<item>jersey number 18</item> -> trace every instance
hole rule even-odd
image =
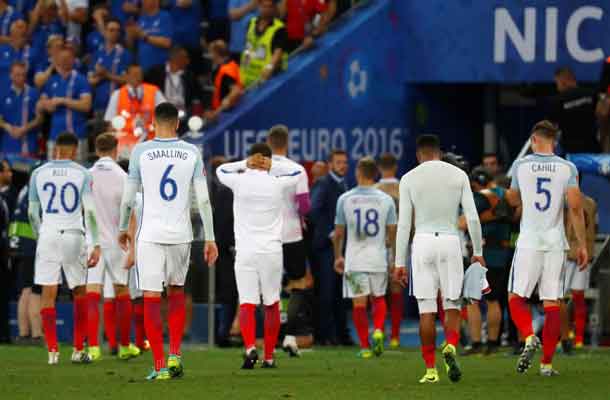
[[[364,222],[362,216],[363,213],[361,209],[355,209],[354,212],[356,219],[356,228],[358,236],[360,237],[364,234],[369,237],[375,237],[379,232],[379,225],[378,221],[379,215],[378,211],[374,209],[369,209],[364,212]]]

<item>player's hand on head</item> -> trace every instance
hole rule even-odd
[[[343,257],[338,257],[340,258],[335,259],[334,266],[335,271],[339,274],[343,274],[344,273],[345,261]]]
[[[95,246],[93,250],[89,256],[87,263],[88,268],[92,268],[96,266],[98,264],[101,254],[101,249],[99,245]]]
[[[262,166],[261,166],[263,170],[270,171],[272,163],[272,162],[271,158],[267,157],[263,157],[262,162]]]
[[[118,241],[120,246],[123,251],[128,251],[132,239],[130,234],[127,231],[123,231],[119,233]]]
[[[206,241],[204,247],[204,259],[209,267],[213,267],[215,265],[216,261],[218,258],[218,250],[215,242],[213,241]]]
[[[486,267],[486,263],[485,259],[481,256],[472,256],[471,259],[471,263],[473,264],[478,262],[481,266]]]

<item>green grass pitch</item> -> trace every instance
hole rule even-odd
[[[490,357],[460,357],[464,377],[461,382],[452,385],[442,369],[439,355],[437,361],[442,382],[434,385],[421,385],[417,383],[424,370],[419,352],[414,349],[386,352],[382,357],[368,360],[356,359],[354,349],[344,348],[323,349],[305,353],[301,359],[290,359],[282,353],[277,355],[278,369],[241,371],[240,350],[211,350],[192,348],[184,353],[185,375],[183,379],[160,382],[147,382],[143,379],[151,367],[151,357],[148,353],[138,359],[122,362],[105,355],[102,361],[89,365],[74,365],[69,362],[71,347],[62,347],[60,366],[47,366],[45,349],[2,346],[0,350],[3,369],[0,373],[0,399],[12,400],[29,399],[37,400],[48,399],[121,399],[135,400],[228,399],[233,400],[250,399],[349,399],[399,399],[502,400],[506,399],[575,400],[610,400],[610,350],[586,351],[571,357],[557,356],[555,366],[563,374],[558,377],[544,378],[537,375],[537,368],[533,368],[524,376],[515,373],[516,358],[500,353]]]

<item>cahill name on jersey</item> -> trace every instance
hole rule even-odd
[[[142,216],[138,239],[143,241],[166,244],[175,244],[191,242],[193,238],[190,211],[192,184],[195,179],[205,179],[203,162],[200,153],[196,147],[178,139],[157,139],[138,144],[133,151],[129,171],[129,180],[142,184]]]
[[[91,176],[88,170],[74,162],[66,160],[51,161],[36,169],[33,173],[30,181],[29,192],[30,201],[39,201],[42,209],[42,224],[40,228],[40,235],[45,232],[65,230],[79,230],[84,232],[82,205],[82,195],[91,191]]]
[[[369,188],[357,187],[341,195],[337,203],[337,208],[335,224],[346,226],[347,232],[347,238],[345,264],[345,271],[376,272],[387,272],[386,230],[386,225],[397,225],[396,207],[393,200],[390,196],[375,188]]]
[[[513,167],[513,176],[511,188],[520,192],[523,205],[523,211],[519,238],[516,247],[546,251],[567,250],[569,246],[565,236],[564,223],[564,213],[566,193],[568,188],[577,186],[577,169],[571,162],[554,155],[532,154],[517,161]]]

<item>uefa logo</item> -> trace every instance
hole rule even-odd
[[[346,63],[344,75],[346,92],[351,100],[359,102],[366,98],[366,97],[370,83],[369,80],[369,74],[367,62],[360,54],[357,54]]]

